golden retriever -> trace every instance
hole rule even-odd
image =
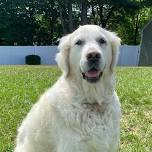
[[[18,131],[17,142],[15,152],[115,152],[118,150],[120,117],[121,113],[119,100],[115,90],[114,66],[116,66],[120,43],[120,38],[117,37],[115,33],[110,32],[96,25],[85,25],[80,27],[72,33],[62,38],[59,45],[59,52],[56,57],[56,60],[63,73],[57,82],[48,90],[43,94],[39,100],[33,107],[23,122]]]

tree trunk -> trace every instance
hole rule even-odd
[[[100,19],[100,23],[102,26],[103,20],[103,5],[99,5],[99,9],[98,12]]]
[[[81,24],[83,25],[87,24],[87,0],[81,0]]]
[[[69,25],[69,32],[72,32],[73,30],[73,25],[72,12],[72,2],[70,1],[68,1],[68,7],[67,5],[68,9]]]
[[[95,14],[94,6],[92,4],[91,8],[92,10],[93,20],[94,24],[97,24],[97,22]]]
[[[108,22],[115,8],[116,7],[112,6],[108,13],[107,14],[107,15],[102,24],[102,27],[105,28],[106,28]]]
[[[139,26],[139,15],[137,15],[135,21],[135,25],[134,38],[133,44],[136,45],[137,45],[137,38]]]
[[[63,36],[64,35],[68,33],[66,27],[66,25],[63,13],[63,9],[61,3],[58,3],[59,6],[59,10],[61,22],[63,32]]]
[[[99,5],[98,9],[99,7],[98,13],[100,17],[100,23],[104,29],[106,27],[108,22],[111,17],[112,14],[115,9],[115,7],[113,6],[107,10],[103,10],[105,9],[104,6],[105,5]],[[104,12],[107,12],[105,15]]]

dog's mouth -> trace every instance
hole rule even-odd
[[[83,78],[89,82],[94,83],[98,81],[99,79],[100,81],[100,79],[103,74],[104,73],[100,70],[95,68],[93,68],[88,71],[84,73],[82,73]]]

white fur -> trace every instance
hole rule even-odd
[[[119,126],[121,113],[119,100],[115,91],[114,90],[115,83],[113,69],[116,65],[120,40],[115,34],[107,31],[95,25],[86,25],[80,27],[72,33],[62,38],[59,47],[60,52],[58,54],[56,60],[63,73],[63,74],[54,85],[54,86],[44,93],[39,100],[33,107],[23,122],[18,131],[17,142],[15,152],[116,152],[118,147],[119,137]],[[100,67],[103,71],[103,75],[99,81],[95,83],[90,83],[83,79],[80,70],[87,70],[86,60],[85,56],[91,49],[101,53],[101,60]],[[104,37],[107,42],[104,46],[100,45],[96,42],[96,38],[101,36]],[[86,43],[81,46],[74,45],[77,39],[84,39]]]

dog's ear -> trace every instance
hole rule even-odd
[[[111,32],[110,34],[111,36],[110,35],[111,39],[112,53],[112,58],[110,68],[113,73],[113,71],[115,66],[116,66],[119,54],[119,48],[121,44],[121,40],[116,34]]]
[[[56,60],[59,67],[62,71],[65,77],[68,75],[69,71],[69,58],[70,42],[70,35],[71,34],[67,35],[61,38],[58,48],[59,50],[59,52],[56,56]]]

